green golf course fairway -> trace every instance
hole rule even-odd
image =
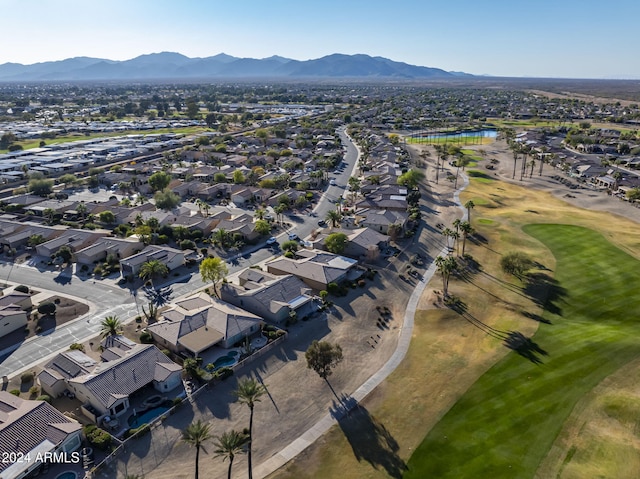
[[[547,246],[556,259],[556,272],[539,271],[551,277],[551,293],[547,299],[539,328],[526,355],[512,352],[483,375],[457,402],[428,434],[410,458],[405,478],[507,479],[532,478],[578,400],[606,377],[626,363],[640,355],[640,297],[637,293],[637,282],[640,270],[640,261],[612,245],[595,231],[577,226],[549,224],[537,224],[524,226],[524,231]]]

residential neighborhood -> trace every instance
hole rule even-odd
[[[13,142],[42,137],[42,132],[107,136],[19,149],[0,155],[0,240],[2,265],[8,267],[0,300],[0,350],[9,365],[17,354],[51,336],[54,346],[29,355],[29,362],[5,373],[1,395],[0,442],[32,458],[38,451],[74,453],[74,463],[52,464],[30,460],[19,466],[0,464],[0,477],[26,478],[71,469],[88,477],[126,477],[132,454],[141,454],[130,467],[152,477],[166,465],[140,448],[148,440],[165,456],[181,446],[178,422],[187,417],[215,417],[223,402],[227,425],[239,376],[270,383],[293,420],[306,414],[300,400],[283,400],[281,369],[299,380],[307,367],[300,358],[323,338],[339,338],[351,365],[367,363],[360,372],[336,380],[337,391],[357,391],[399,348],[406,305],[440,267],[428,269],[442,255],[464,259],[466,240],[480,241],[469,227],[446,228],[462,207],[454,197],[473,174],[464,168],[473,160],[477,174],[525,183],[538,177],[570,195],[580,192],[616,198],[633,212],[640,184],[638,135],[599,125],[607,118],[636,115],[634,108],[555,101],[518,91],[432,89],[391,95],[365,86],[356,94],[337,87],[305,104],[245,102],[196,103],[194,119],[179,118],[176,106],[160,109],[175,118],[99,122],[91,120],[103,107],[22,110],[35,118],[0,124]],[[494,137],[465,151],[459,141],[426,143],[430,138],[491,129]],[[269,448],[255,450],[262,466],[294,437],[272,424],[277,438]],[[533,119],[558,122],[554,125],[515,130],[499,121]],[[291,429],[301,435],[324,411],[315,404],[307,419]],[[459,109],[452,118],[442,112]],[[159,103],[145,103],[147,112]],[[277,416],[280,406],[271,398]]]

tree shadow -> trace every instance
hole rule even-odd
[[[535,364],[542,364],[541,356],[548,356],[548,353],[530,338],[525,336],[520,331],[510,331],[507,337],[504,341],[504,345],[518,354]]]
[[[359,462],[366,461],[377,470],[383,469],[390,477],[400,479],[408,468],[398,454],[399,446],[397,442],[383,424],[370,414],[367,409],[358,404],[353,398],[344,395],[338,403],[334,401],[334,405],[331,409],[332,416],[337,418],[341,429],[352,448],[355,457]]]
[[[526,311],[522,311],[522,315],[528,318],[538,322],[551,325],[552,324],[554,324],[549,320],[537,314]]]
[[[563,300],[567,293],[566,289],[559,285],[559,282],[550,276],[544,273],[529,273],[526,278],[526,283],[522,291],[533,300],[538,305],[544,310],[562,317],[562,310],[557,303]]]

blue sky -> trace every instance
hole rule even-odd
[[[221,52],[240,57],[264,58],[275,54],[301,60],[337,53],[363,53],[418,65],[442,68],[446,70],[490,75],[580,78],[640,78],[640,63],[637,59],[638,36],[636,24],[640,15],[640,0],[484,0],[295,0],[0,0],[3,19],[0,29],[0,62],[32,63],[82,56],[124,60],[143,54],[164,51],[175,51],[191,57],[207,57]]]

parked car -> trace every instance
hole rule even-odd
[[[323,227],[323,228],[327,226],[327,224],[325,220],[321,220],[317,222],[318,226]]]
[[[294,233],[289,233],[288,235],[288,239],[290,240],[294,240],[298,239],[298,235]]]
[[[275,237],[270,237],[266,242],[267,245],[272,245],[276,243],[277,242],[277,238]]]

